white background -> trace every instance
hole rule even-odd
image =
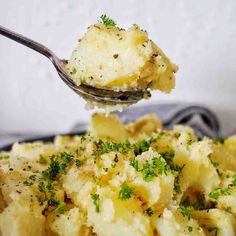
[[[0,24],[34,39],[46,45],[53,50],[59,57],[68,58],[71,52],[76,45],[78,37],[83,35],[89,25],[96,22],[101,14],[105,13],[116,20],[119,26],[128,27],[135,22],[149,32],[150,37],[158,44],[172,61],[179,65],[176,89],[169,95],[155,93],[152,102],[174,102],[179,101],[203,103],[220,109],[231,116],[224,123],[236,122],[236,0],[223,1],[189,0],[118,0],[49,0],[0,0]],[[43,133],[50,132],[61,132],[69,130],[76,121],[88,121],[91,113],[84,109],[85,102],[69,89],[59,78],[49,60],[27,48],[0,36],[0,132],[39,132]]]

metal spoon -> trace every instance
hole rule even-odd
[[[115,91],[111,89],[105,89],[91,86],[86,84],[82,84],[78,86],[75,84],[71,76],[65,70],[65,65],[67,64],[67,60],[60,59],[49,49],[43,45],[28,38],[20,34],[14,32],[1,26],[0,27],[0,34],[11,39],[32,49],[42,54],[50,59],[57,71],[62,80],[73,90],[82,97],[86,100],[101,103],[108,105],[115,105],[119,104],[130,105],[137,102],[142,99],[145,95],[147,91],[145,90],[135,90],[119,91]]]

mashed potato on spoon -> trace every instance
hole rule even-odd
[[[177,66],[171,63],[164,53],[160,50],[154,42],[148,38],[147,32],[142,30],[136,25],[131,26],[129,29],[125,30],[116,26],[115,22],[111,20],[105,15],[101,16],[102,22],[94,25],[91,25],[86,33],[79,41],[78,45],[73,52],[66,67],[67,71],[71,74],[76,84],[78,85],[82,83],[88,84],[92,86],[109,89],[114,89],[119,91],[145,89],[158,90],[168,93],[175,87],[175,78],[174,74],[177,70]]]

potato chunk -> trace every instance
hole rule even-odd
[[[67,71],[72,75],[76,84],[85,83],[96,87],[115,88],[120,90],[135,89],[140,89],[148,87],[152,89],[157,89],[169,93],[175,86],[175,78],[173,73],[177,71],[177,67],[173,64],[170,61],[160,49],[148,38],[148,34],[135,25],[126,30],[113,26],[108,26],[101,24],[91,25],[83,38],[79,40],[79,43],[73,52],[71,57],[66,67]]]

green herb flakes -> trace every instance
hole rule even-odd
[[[111,19],[105,14],[103,14],[103,16],[102,14],[100,18],[101,20],[99,22],[107,26],[116,26],[116,25],[115,21]]]
[[[119,193],[119,199],[124,200],[130,199],[131,198],[133,194],[133,190],[132,188],[128,186],[126,182],[123,182],[121,185],[121,189]]]
[[[188,228],[188,232],[191,233],[193,231],[193,227],[191,226],[186,227]]]
[[[229,186],[225,188],[220,188],[213,191],[209,193],[209,197],[216,200],[221,196],[225,195],[229,195],[231,194],[231,190]]]
[[[184,206],[183,204],[180,204],[179,207],[181,213],[185,218],[186,216],[188,220],[190,220],[192,216],[192,207],[188,206]]]
[[[94,206],[95,204],[97,214],[99,211],[100,213],[100,198],[99,194],[91,194],[91,199],[92,199]]]
[[[78,159],[75,161],[77,167],[80,167],[83,163],[84,162]]]
[[[145,212],[146,212],[147,215],[151,217],[153,214],[154,213],[152,208],[150,207],[148,207]]]

